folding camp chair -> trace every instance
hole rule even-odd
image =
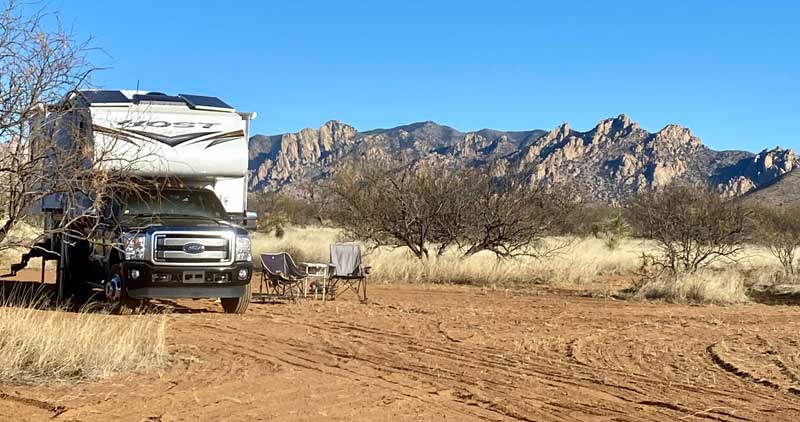
[[[299,298],[305,295],[304,282],[308,274],[297,266],[289,254],[283,253],[265,254],[260,255],[262,267],[262,276],[259,285],[259,292],[252,295],[254,301],[263,301]],[[266,292],[263,291],[266,286]]]
[[[353,291],[362,303],[367,301],[367,276],[370,271],[370,267],[362,265],[362,257],[360,247],[357,243],[341,243],[330,245],[330,279],[328,284],[333,292],[332,298],[334,298],[346,290]],[[337,292],[337,286],[341,283],[344,289]]]

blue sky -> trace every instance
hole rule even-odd
[[[142,89],[216,95],[240,109],[259,112],[253,132],[272,134],[318,126],[328,119],[343,120],[361,130],[432,120],[466,131],[488,127],[508,130],[549,129],[566,120],[577,130],[589,130],[602,118],[624,113],[652,132],[672,122],[690,127],[708,145],[716,149],[742,149],[754,151],[777,145],[799,149],[800,140],[794,128],[800,117],[800,5],[794,2],[760,1],[544,1],[405,1],[399,2],[323,1],[114,1],[52,0],[47,3],[78,36],[94,36],[94,45],[104,50],[93,54],[95,63],[107,69],[95,75],[94,84],[107,88],[134,88],[138,80]]]

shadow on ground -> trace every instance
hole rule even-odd
[[[748,292],[748,296],[755,302],[763,304],[774,305],[800,305],[800,285],[777,285],[759,289],[753,289]]]
[[[94,312],[119,314],[142,313],[176,313],[181,314],[218,313],[214,310],[201,307],[191,307],[169,300],[161,300],[132,303],[127,309],[121,309],[105,301],[103,295],[99,292],[87,299],[72,297],[59,303],[57,299],[57,290],[55,284],[36,281],[0,279],[0,306],[21,307],[33,307],[45,310],[56,310],[74,312]]]

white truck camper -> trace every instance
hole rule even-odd
[[[52,194],[41,202],[47,233],[53,233],[12,267],[12,273],[22,269],[31,257],[40,256],[58,261],[57,283],[59,297],[103,295],[111,302],[123,304],[158,298],[219,298],[226,313],[243,313],[249,305],[252,270],[250,242],[246,228],[254,218],[247,210],[247,194],[249,122],[256,114],[239,112],[218,98],[198,95],[174,95],[134,90],[84,90],[72,92],[61,104],[48,107],[61,112],[45,112],[44,131],[62,148],[72,148],[75,144],[88,145],[94,156],[94,163],[111,168],[122,168],[141,183],[129,192],[115,192],[101,210],[87,210],[98,205],[95,197],[76,198],[74,194]],[[83,236],[68,236],[77,230],[57,231],[51,225],[66,221],[64,213],[94,215],[101,221]]]

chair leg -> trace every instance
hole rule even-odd
[[[362,284],[361,288],[363,297],[361,300],[363,302],[367,302],[367,277],[363,277],[365,278],[361,279],[360,284]]]

